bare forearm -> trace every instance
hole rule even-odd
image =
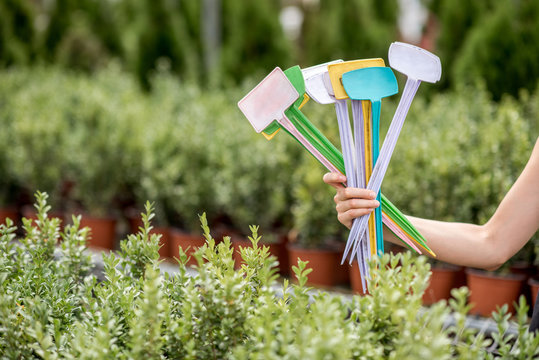
[[[458,223],[452,223],[409,217],[410,221],[425,237],[430,248],[436,253],[439,260],[456,264],[488,269],[493,269],[500,266],[522,248],[533,235],[539,225],[539,141],[538,141],[525,168],[515,183],[500,204],[491,219],[484,225],[477,225]],[[393,242],[398,241],[389,233],[387,239]]]
[[[459,265],[488,269],[493,269],[503,264],[503,255],[496,251],[490,244],[491,240],[488,234],[487,230],[484,226],[462,223],[452,223],[412,217],[409,216],[408,219],[426,239],[428,245],[436,254],[438,260]],[[384,231],[384,239],[396,244],[403,245],[390,231]]]

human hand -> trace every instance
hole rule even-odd
[[[372,191],[367,189],[346,187],[343,185],[346,181],[346,176],[339,173],[326,173],[323,178],[323,181],[329,185],[335,188],[337,192],[334,198],[338,215],[338,220],[344,225],[349,228],[351,228],[353,219],[357,218],[370,213],[371,212],[380,205],[376,199],[376,194]]]

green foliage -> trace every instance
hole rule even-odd
[[[171,358],[176,359],[276,359],[283,358],[336,359],[416,359],[420,356],[431,358],[487,359],[493,357],[486,350],[492,343],[463,325],[469,308],[466,304],[467,292],[465,288],[456,290],[449,306],[441,302],[429,308],[421,308],[421,298],[430,272],[425,257],[413,257],[409,254],[391,257],[387,254],[372,261],[370,296],[356,296],[351,300],[321,292],[314,294],[305,285],[310,269],[301,260],[293,270],[299,282],[291,286],[286,280],[280,289],[281,297],[275,293],[276,264],[267,247],[259,247],[258,227],[252,227],[252,247],[242,250],[244,265],[235,272],[229,238],[217,244],[210,234],[205,214],[200,218],[207,243],[194,254],[198,261],[197,274],[188,275],[185,268],[186,256],[181,253],[177,274],[160,274],[158,268],[157,235],[149,235],[153,206],[147,203],[141,231],[122,241],[121,252],[104,255],[105,277],[100,283],[89,273],[91,258],[83,253],[87,229],[78,229],[78,221],[60,234],[57,220],[48,218],[47,194],[38,193],[35,200],[39,219],[35,224],[25,221],[25,235],[17,246],[13,242],[15,229],[10,223],[0,226],[0,325],[0,353],[3,358],[84,359],[102,358],[107,359]],[[505,333],[509,323],[504,308],[494,316],[499,332],[494,336],[503,359],[533,358],[539,350],[539,338],[526,330],[527,306],[522,298],[517,307],[518,339]],[[444,320],[452,311],[456,325],[445,329]],[[53,246],[62,235],[62,248]]]
[[[172,1],[162,0],[126,1],[60,0],[52,1],[10,0],[0,4],[0,11],[3,15],[0,21],[0,66],[4,66],[50,63],[62,65],[68,68],[92,72],[105,66],[112,59],[119,60],[125,68],[134,74],[144,88],[149,88],[151,75],[156,70],[167,69],[183,80],[218,85],[225,83],[237,83],[247,75],[260,70],[268,70],[276,64],[290,65],[290,45],[284,35],[278,20],[279,4],[271,2],[231,1],[221,2],[219,36],[221,43],[221,53],[215,69],[209,69],[204,64],[210,60],[204,50],[205,36],[202,28],[206,11],[203,1]]]
[[[486,86],[497,100],[505,93],[516,95],[521,88],[532,90],[536,88],[539,69],[536,60],[539,53],[539,26],[535,20],[539,14],[539,4],[534,1],[517,1],[507,0],[499,3],[490,16],[484,18],[471,30],[468,38],[463,46],[461,55],[455,63],[453,70],[453,82],[466,81],[477,78],[484,79]]]
[[[25,72],[16,71],[4,73],[6,92],[2,91],[0,107],[2,127],[6,134],[6,144],[9,167],[22,186],[31,193],[39,188],[51,193],[54,201],[66,200],[60,198],[65,182],[75,183],[72,196],[76,202],[95,215],[103,215],[110,207],[114,199],[133,178],[133,167],[140,156],[141,139],[137,139],[139,129],[131,119],[140,109],[143,98],[129,77],[110,76],[118,72],[112,69],[94,78],[61,73],[58,69],[39,68],[32,71],[31,85],[25,85],[30,80]],[[56,97],[50,95],[60,91]]]
[[[0,297],[0,311],[2,315],[0,322],[0,328],[5,329],[0,339],[0,353],[7,358],[34,358],[34,352],[45,358],[49,352],[57,352],[67,344],[68,331],[82,314],[86,298],[92,294],[87,292],[93,282],[88,275],[91,260],[89,255],[83,253],[88,230],[78,228],[78,219],[75,219],[74,224],[66,227],[64,232],[60,235],[58,218],[48,218],[47,212],[50,208],[46,201],[48,196],[43,193],[36,193],[36,208],[38,212],[38,219],[34,224],[25,218],[24,225],[25,236],[19,239],[20,245],[16,245],[12,242],[16,228],[9,223],[0,226],[2,254]],[[56,246],[61,236],[62,240],[61,248]],[[59,256],[61,260],[55,260],[55,255]]]
[[[73,197],[86,210],[95,216],[103,216],[110,212],[110,205],[121,196],[126,187],[138,178],[138,162],[141,156],[143,143],[141,126],[145,113],[135,116],[140,111],[144,111],[144,99],[129,78],[114,79],[107,76],[117,72],[113,68],[109,74],[105,72],[96,78],[88,79],[82,77],[69,84],[72,88],[70,100],[77,106],[68,103],[66,112],[74,112],[66,116],[70,121],[69,143],[71,147],[68,152],[70,168],[69,175],[74,184]],[[93,84],[100,83],[97,87],[100,91],[91,91],[97,88]]]
[[[64,172],[67,167],[67,159],[65,154],[70,150],[66,148],[67,140],[66,123],[58,106],[66,102],[58,96],[52,98],[48,90],[60,86],[58,77],[49,78],[49,86],[44,88],[39,82],[31,82],[27,75],[18,76],[11,74],[6,74],[1,97],[0,107],[4,140],[3,144],[5,148],[2,156],[6,158],[5,163],[7,176],[10,176],[31,193],[39,188],[51,194],[54,200],[59,200]],[[34,80],[38,80],[44,76],[42,72],[36,71]],[[24,91],[12,91],[20,87],[24,87]]]
[[[386,57],[388,44],[399,39],[398,22],[400,3],[396,0],[387,1],[363,0],[328,0],[292,2],[236,0],[232,1],[108,0],[97,1],[89,0],[5,0],[0,5],[0,67],[51,64],[92,73],[106,67],[111,61],[120,63],[145,90],[150,89],[153,73],[166,70],[183,82],[196,83],[205,88],[227,88],[241,83],[250,76],[261,77],[276,66],[285,68],[296,63],[307,66],[339,58],[347,60],[362,58]],[[497,101],[505,92],[516,96],[521,88],[535,90],[539,68],[537,64],[539,28],[536,20],[539,6],[535,0],[481,0],[462,2],[447,0],[423,0],[434,20],[435,53],[441,57],[443,68],[441,87],[453,89],[462,82],[484,81]],[[303,14],[303,23],[298,39],[288,39],[279,20],[283,6],[297,6]]]
[[[213,183],[218,201],[223,204],[222,209],[230,218],[234,227],[244,232],[248,231],[248,226],[257,222],[264,232],[274,231],[281,228],[289,229],[292,224],[292,220],[290,216],[290,206],[294,201],[292,193],[296,185],[291,175],[295,173],[298,163],[304,158],[309,156],[282,130],[271,142],[258,135],[256,141],[245,141],[249,136],[237,136],[244,131],[253,132],[249,124],[243,123],[242,115],[235,110],[230,116],[230,126],[224,126],[218,130],[221,137],[220,141],[210,140],[209,149],[219,171],[215,172]],[[227,104],[223,101],[214,107],[215,111],[226,108]]]
[[[18,193],[20,184],[15,172],[10,163],[10,145],[8,136],[12,131],[6,131],[6,127],[2,127],[4,131],[0,131],[0,172],[2,175],[0,178],[0,205],[3,207],[7,207],[15,202],[16,194]],[[2,112],[3,108],[2,100],[0,103],[0,112]]]
[[[439,25],[439,33],[436,42],[436,54],[440,57],[442,64],[442,72],[441,87],[447,87],[452,79],[449,75],[452,71],[454,62],[458,59],[461,50],[472,29],[490,12],[495,5],[496,1],[488,0],[483,0],[464,2],[458,2],[447,0],[423,0],[423,2],[436,17]]]
[[[539,4],[532,0],[517,1],[513,0],[494,1],[484,0],[465,2],[457,2],[449,0],[426,1],[438,20],[439,24],[439,35],[436,42],[436,53],[441,57],[443,68],[443,86],[450,85],[454,88],[461,83],[473,83],[477,81],[484,81],[487,88],[496,100],[500,100],[505,93],[517,96],[520,89],[535,90],[539,69],[536,60],[539,53],[539,27],[536,20],[539,10]]]

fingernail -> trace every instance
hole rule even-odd
[[[380,204],[379,201],[375,200],[375,205],[377,208]]]
[[[372,191],[370,193],[371,198],[372,197],[376,197],[376,193]]]

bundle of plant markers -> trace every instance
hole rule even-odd
[[[370,278],[367,264],[372,254],[384,252],[382,229],[383,223],[408,247],[419,253],[425,251],[433,255],[424,238],[395,206],[380,192],[381,185],[405,119],[419,85],[423,81],[433,83],[439,81],[441,74],[441,65],[438,57],[419,47],[395,41],[389,48],[388,57],[390,67],[386,67],[382,58],[347,61],[338,60],[303,69],[296,65],[284,71],[277,67],[243,98],[237,103],[240,109],[257,132],[271,139],[281,128],[295,139],[330,171],[346,174],[347,186],[365,188],[375,192],[381,204],[375,211],[354,220],[345,248],[342,261],[357,259],[363,287],[367,289],[365,280]],[[329,141],[301,111],[301,106],[310,98],[320,104],[335,104],[342,153]],[[382,99],[398,93],[397,81],[392,68],[408,77],[398,105],[383,143],[380,148],[380,116]],[[350,121],[348,99],[352,112],[352,121]]]

